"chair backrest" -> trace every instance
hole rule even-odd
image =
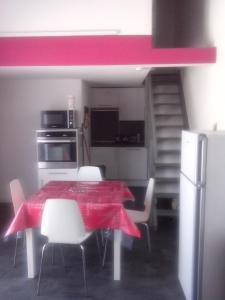
[[[155,180],[154,178],[150,178],[148,184],[145,196],[145,200],[144,202],[146,215],[148,215],[149,217],[150,213],[153,199],[154,194]]]
[[[9,185],[10,185],[10,190],[12,202],[13,203],[14,213],[16,214],[21,205],[25,200],[25,197],[23,189],[19,180],[17,179],[15,179],[11,181]]]
[[[75,244],[79,243],[79,239],[83,237],[86,232],[82,216],[78,205],[75,200],[65,199],[47,199],[44,208],[42,216],[41,230],[41,234],[45,235],[50,243],[58,243]]]
[[[92,166],[83,166],[79,168],[77,177],[78,179],[78,181],[102,181],[102,177],[101,172],[99,168],[100,167]]]

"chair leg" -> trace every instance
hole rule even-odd
[[[98,232],[97,230],[95,233],[96,240],[98,251],[99,257],[101,262],[101,252],[99,239]]]
[[[102,267],[104,267],[106,258],[108,243],[108,238],[105,239],[104,250],[102,263]]]
[[[55,263],[55,246],[56,245],[52,244],[52,265],[56,264]]]
[[[87,289],[86,274],[86,262],[85,253],[85,249],[83,245],[80,245],[81,250],[82,254],[82,260],[83,268],[83,272],[84,286],[85,294],[87,294]]]
[[[100,229],[101,238],[101,242],[102,246],[103,247],[105,243],[105,238],[104,229]]]
[[[37,296],[41,295],[40,294],[40,285],[41,279],[42,269],[43,261],[44,253],[46,249],[46,248],[48,245],[48,243],[44,244],[44,245],[42,249],[41,261],[40,266],[38,281],[37,288]]]
[[[13,266],[15,269],[16,265],[16,258],[17,254],[18,240],[18,236],[16,233],[16,237],[15,248],[14,253]]]
[[[146,230],[147,241],[147,245],[149,252],[151,252],[151,248],[150,237],[150,232],[148,223],[141,223],[145,226]]]
[[[62,245],[60,245],[60,250],[62,261],[63,266],[65,267],[65,259]]]

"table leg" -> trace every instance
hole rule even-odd
[[[114,230],[114,280],[120,280],[121,274],[121,246],[122,234],[121,230]]]
[[[27,258],[27,264],[28,278],[34,278],[36,274],[36,260],[35,237],[34,230],[30,228],[29,228],[25,230],[26,234],[26,240]]]

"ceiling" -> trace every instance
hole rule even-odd
[[[123,66],[84,66],[54,67],[0,67],[0,79],[7,78],[22,78],[26,79],[31,78],[75,78],[84,80],[95,86],[101,85],[102,86],[137,86],[141,85],[151,70],[151,66],[129,65]]]

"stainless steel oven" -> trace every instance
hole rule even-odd
[[[41,168],[78,168],[78,153],[79,149],[78,142],[78,129],[47,129],[45,130],[36,130],[37,143],[37,147],[38,167]]]

